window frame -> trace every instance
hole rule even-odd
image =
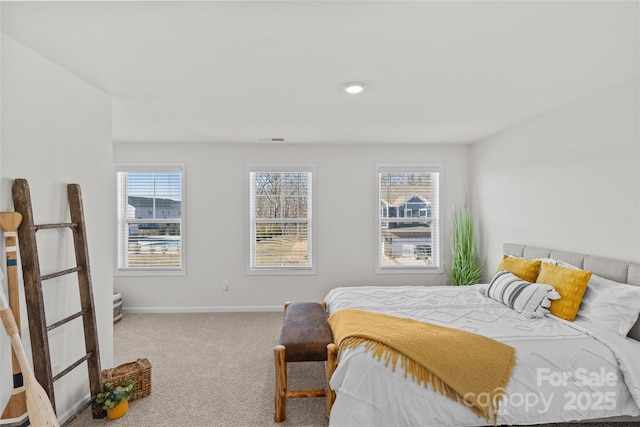
[[[390,163],[380,163],[375,166],[375,210],[377,214],[374,222],[375,226],[375,251],[374,256],[375,274],[440,274],[444,273],[442,250],[443,246],[442,219],[441,215],[443,170],[442,165],[438,164]],[[382,229],[388,229],[391,221],[383,218],[380,214],[381,199],[380,188],[380,174],[392,172],[403,173],[414,172],[438,173],[435,191],[438,196],[436,200],[432,201],[431,212],[432,239],[431,250],[435,265],[404,265],[396,266],[382,265]],[[419,216],[415,219],[430,218]],[[435,243],[432,234],[436,234]],[[386,204],[390,202],[385,199]]]
[[[116,209],[115,221],[116,227],[114,251],[114,276],[129,276],[186,276],[186,220],[186,204],[185,163],[116,163],[114,166]],[[180,205],[181,214],[179,219],[180,227],[180,267],[119,267],[120,254],[125,242],[121,237],[121,212],[118,211],[120,205],[118,183],[118,173],[165,172],[180,172],[181,176],[181,207]],[[176,223],[175,219],[154,218],[153,221],[146,221],[146,222],[169,223]]]
[[[291,163],[271,163],[267,164],[248,164],[245,171],[246,183],[245,187],[247,192],[246,197],[246,275],[253,275],[262,276],[279,275],[285,276],[294,275],[315,275],[317,267],[316,257],[317,249],[315,204],[316,192],[316,176],[314,164]],[[310,266],[298,267],[293,266],[281,267],[253,267],[253,245],[255,241],[252,212],[252,190],[251,173],[262,173],[260,172],[273,173],[309,173],[311,177],[310,196],[308,202],[310,206],[308,210],[308,225],[310,243],[308,247]]]

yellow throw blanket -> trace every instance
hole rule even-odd
[[[493,423],[497,423],[498,406],[510,379],[515,363],[515,348],[487,337],[460,330],[427,323],[411,319],[392,316],[355,309],[346,309],[337,312],[329,317],[329,323],[336,343],[340,349],[352,348],[364,343],[368,350],[373,350],[372,355],[380,360],[384,358],[387,367],[391,363],[394,372],[399,358],[405,371],[405,379],[410,375],[413,381],[428,388],[428,384],[432,384],[433,389],[448,397],[465,405],[488,422],[493,414]]]

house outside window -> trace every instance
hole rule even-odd
[[[378,216],[376,223],[376,273],[415,273],[420,271],[442,273],[439,210],[439,185],[442,167],[434,165],[404,165],[377,165],[377,195],[376,200]]]
[[[116,275],[184,275],[184,265],[184,166],[180,164],[116,164],[117,216]]]
[[[313,181],[314,167],[310,165],[248,165],[249,206],[248,211],[247,274],[315,274],[313,224]]]

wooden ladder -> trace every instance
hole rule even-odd
[[[101,407],[94,402],[96,395],[103,391],[97,331],[83,208],[81,190],[79,184],[68,184],[67,189],[71,223],[66,223],[35,225],[33,217],[31,198],[28,182],[24,179],[16,179],[13,183],[12,192],[15,210],[23,215],[23,220],[18,230],[18,234],[26,301],[35,377],[47,393],[55,411],[54,383],[68,373],[83,363],[87,362],[93,417],[102,418],[105,414]],[[69,228],[73,231],[73,238],[75,250],[76,267],[41,276],[36,237],[37,230]],[[43,281],[77,272],[80,297],[80,311],[47,326],[42,288]],[[66,368],[54,376],[52,372],[48,333],[82,316],[86,354]]]

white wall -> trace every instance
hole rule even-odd
[[[639,94],[637,80],[557,109],[472,146],[470,154],[473,203],[481,222],[482,251],[488,258],[489,270],[496,268],[504,242],[520,243],[636,261],[640,260],[640,219]]]
[[[11,188],[13,178],[26,178],[30,183],[34,216],[37,223],[69,222],[66,184],[74,182],[81,185],[83,195],[101,354],[102,367],[112,367],[113,361],[112,289],[113,209],[111,123],[111,101],[110,97],[2,33],[2,62],[1,77],[2,91],[0,165],[2,176],[0,191],[0,211],[13,211]],[[43,274],[61,270],[75,265],[71,232],[67,231],[40,231],[38,235],[41,270]],[[65,368],[84,354],[81,321],[76,320],[49,334],[54,374]],[[80,310],[76,276],[46,282],[44,289],[48,321],[53,322]],[[55,390],[58,415],[62,417],[89,392],[85,364],[57,382]],[[11,368],[8,339],[4,333],[0,336],[0,407],[6,405],[11,389]],[[29,346],[26,312],[23,298],[22,319],[24,342]]]
[[[468,181],[468,147],[463,145],[319,145],[253,144],[246,145],[114,143],[115,162],[184,162],[186,169],[186,258],[187,276],[180,277],[115,277],[114,288],[122,294],[125,308],[144,308],[177,309],[223,307],[280,307],[284,301],[321,301],[331,288],[346,285],[377,285],[444,284],[445,274],[374,275],[375,209],[376,163],[435,163],[443,165],[442,203],[444,255],[449,263],[448,220],[452,207],[463,202]],[[246,213],[247,187],[245,173],[247,164],[268,162],[311,163],[316,165],[316,204],[317,274],[313,276],[249,276],[245,274]],[[229,280],[229,291],[221,291],[222,280]]]

